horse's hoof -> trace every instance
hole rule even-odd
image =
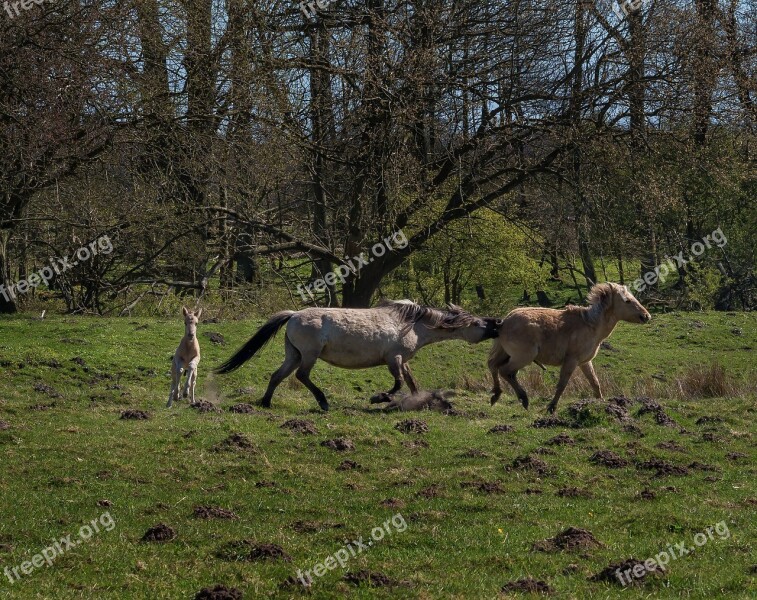
[[[260,402],[260,405],[265,408],[271,408],[271,400],[262,399]]]
[[[326,402],[322,403],[319,403],[320,408],[324,411],[329,411],[329,404]]]
[[[499,398],[499,394],[496,394],[491,397],[490,404],[492,406],[497,403],[497,402]]]
[[[522,400],[521,398],[522,405],[524,409],[528,410],[529,405],[529,401],[528,398],[523,398]]]
[[[547,411],[550,415],[554,414],[556,410],[556,406],[550,406],[552,405],[548,406]]]

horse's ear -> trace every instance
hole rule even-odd
[[[188,309],[184,306],[182,306],[182,310],[183,316],[185,316],[186,317],[189,313]]]
[[[203,310],[204,309],[200,308],[195,315],[198,320],[200,319]]]

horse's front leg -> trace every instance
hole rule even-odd
[[[180,370],[174,357],[171,364],[171,372],[172,380],[167,406],[168,408],[172,407],[174,399],[178,399],[178,391],[180,383]]]

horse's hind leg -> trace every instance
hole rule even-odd
[[[278,385],[298,367],[301,361],[301,354],[287,337],[285,340],[285,358],[284,362],[278,370],[274,372],[270,379],[267,389],[261,401],[262,406],[268,408],[271,406],[271,400],[274,392]]]
[[[569,381],[571,376],[577,365],[575,360],[569,360],[564,362],[561,368],[559,380],[554,397],[548,406],[548,413],[554,413],[556,409],[558,401]]]
[[[488,359],[488,365],[493,381],[492,397],[490,402],[492,406],[498,401],[501,395],[502,391],[499,375],[500,368],[508,362],[510,358],[504,351],[500,344],[499,340],[495,340]]]
[[[181,373],[175,361],[176,360],[172,360],[171,367],[171,372],[172,380],[167,406],[168,408],[172,407],[174,399],[178,399],[178,394],[180,383],[180,379]]]
[[[592,387],[596,397],[600,399],[604,399],[603,398],[598,378],[597,377],[591,361],[588,362],[579,366],[583,373],[585,377],[589,382]]]
[[[529,400],[525,389],[521,386],[517,380],[517,372],[511,372],[504,375],[503,376],[513,389],[525,409],[528,409],[529,404]]]
[[[517,372],[531,362],[534,356],[522,357],[524,356],[510,356],[509,360],[499,368],[499,373],[508,383],[512,388],[521,402],[524,408],[527,409],[529,404],[529,400],[526,392],[517,380]]]
[[[313,383],[310,378],[310,373],[317,359],[318,358],[307,358],[303,356],[302,362],[296,372],[297,379],[307,387],[314,396],[322,410],[327,411],[329,410],[329,405],[324,392]]]

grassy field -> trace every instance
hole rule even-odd
[[[611,395],[649,396],[661,404],[617,401],[612,415],[598,402],[578,403],[586,388],[576,384],[562,400],[558,414],[564,423],[535,428],[548,403],[537,394],[526,413],[509,392],[496,407],[489,407],[485,366],[488,343],[475,346],[453,343],[425,348],[412,364],[423,387],[456,389],[456,415],[367,413],[367,398],[392,384],[387,370],[343,371],[319,363],[312,376],[328,395],[333,410],[321,414],[309,393],[293,379],[280,386],[270,410],[238,415],[227,410],[236,403],[255,403],[284,354],[281,336],[259,357],[231,376],[211,380],[208,373],[253,333],[260,321],[205,323],[199,326],[203,355],[199,373],[198,396],[218,406],[218,412],[199,412],[183,402],[167,411],[169,359],[184,330],[180,320],[15,317],[0,319],[0,571],[0,598],[191,598],[203,588],[219,584],[240,589],[245,597],[472,598],[522,597],[523,592],[501,592],[504,585],[529,577],[547,584],[556,598],[757,598],[757,469],[755,445],[757,316],[737,313],[658,314],[649,326],[621,324],[595,363]],[[608,566],[633,557],[643,561],[682,542],[689,548],[703,540],[708,540],[688,555],[671,560],[665,572],[624,588],[618,582],[589,580]],[[299,570],[310,570],[362,537],[365,544],[385,522],[390,533],[314,580],[310,589],[282,584]],[[732,397],[699,398],[714,363],[722,364]],[[72,544],[47,564],[20,566],[69,533]],[[547,393],[556,379],[556,369],[526,373],[527,389]],[[586,529],[561,550],[541,542],[571,527]],[[174,530],[168,541],[141,541],[147,531],[160,523]],[[394,426],[412,418],[426,433],[405,433]],[[209,518],[200,507],[219,507],[238,518]],[[355,449],[333,450],[321,442],[345,437]],[[149,420],[124,420],[120,413],[130,409],[148,412]],[[282,427],[290,418],[310,421],[294,430]],[[208,332],[221,333],[226,345],[210,343]],[[99,533],[79,529],[98,518]],[[370,571],[373,584],[355,583]]]

